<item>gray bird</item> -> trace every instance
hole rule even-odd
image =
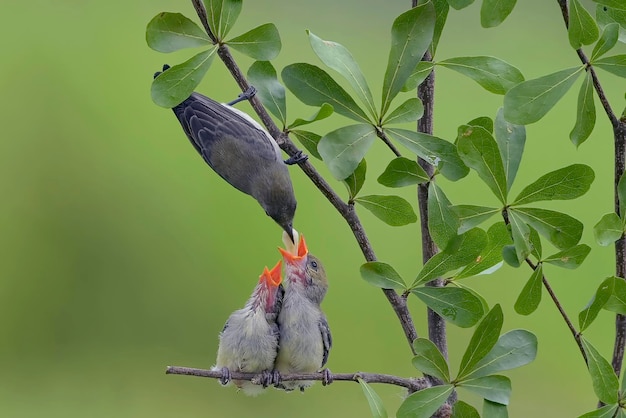
[[[277,143],[258,123],[247,114],[232,107],[237,102],[251,98],[257,92],[252,88],[233,101],[226,104],[219,103],[201,94],[193,92],[190,97],[172,109],[179,121],[185,133],[196,150],[213,170],[235,188],[255,198],[271,218],[293,239],[292,226],[296,208],[296,201],[291,180],[285,164],[295,164],[307,159],[307,156],[300,153],[284,161]],[[163,72],[170,66],[164,65]],[[157,72],[155,78],[161,73]]]

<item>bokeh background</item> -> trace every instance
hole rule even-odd
[[[324,417],[369,416],[369,409],[358,384],[337,383],[326,389],[318,384],[303,394],[272,391],[251,399],[210,379],[164,375],[165,365],[211,367],[217,348],[217,336],[230,312],[242,306],[264,266],[277,262],[281,231],[249,197],[232,189],[208,168],[189,145],[172,113],[151,103],[149,91],[153,73],[164,63],[180,63],[192,54],[189,50],[167,56],[150,50],[145,43],[145,24],[160,11],[181,12],[196,20],[190,1],[96,2],[35,0],[28,2],[3,2],[0,6],[0,96],[0,417]],[[363,259],[348,227],[302,173],[295,167],[291,171],[299,204],[295,227],[305,234],[311,250],[324,261],[331,286],[324,305],[335,340],[328,366],[335,372],[371,371],[405,376],[416,375],[403,334],[382,293],[361,280],[358,269]],[[612,208],[612,139],[609,125],[598,104],[598,124],[590,139],[577,150],[567,139],[575,120],[575,88],[542,121],[529,127],[525,154],[513,193],[544,173],[572,163],[588,163],[597,175],[590,192],[578,201],[546,203],[543,207],[566,211],[587,224],[582,241],[594,247],[584,266],[572,272],[546,266],[545,272],[574,320],[601,281],[613,273],[613,249],[595,246],[591,226]],[[513,380],[510,416],[573,417],[593,408],[596,402],[585,367],[568,330],[547,297],[531,317],[518,316],[511,307],[531,271],[504,267],[494,274],[465,281],[490,301],[505,306],[504,331],[525,327],[539,336],[539,352],[535,363],[507,373]],[[265,22],[276,22],[284,47],[274,66],[278,68],[299,60],[321,65],[310,50],[304,29],[347,46],[361,65],[375,93],[379,92],[387,58],[391,22],[410,2],[362,0],[277,0],[246,2],[232,36]],[[519,67],[528,79],[580,64],[570,47],[556,1],[523,0],[500,28],[480,29],[478,3],[461,12],[452,11],[438,50],[438,59],[466,55],[495,55]],[[481,115],[494,116],[503,100],[458,74],[440,68],[437,74],[435,131],[438,136],[453,140],[457,126]],[[418,224],[395,229],[359,210],[379,259],[392,264],[410,282],[421,267]],[[456,184],[440,181],[453,203],[496,202],[473,174]],[[237,96],[238,88],[217,59],[198,90],[224,102]],[[386,190],[375,182],[391,155],[378,144],[368,157],[369,179],[361,194],[397,193],[414,202],[414,190]],[[609,358],[613,339],[613,316],[605,311],[585,335]],[[617,113],[624,107],[625,80],[601,72],[604,88]],[[450,359],[454,370],[473,331],[449,326]],[[375,385],[392,417],[404,397],[400,388]],[[423,305],[414,299],[411,304],[420,336],[427,335]],[[288,97],[289,120],[314,111]],[[347,122],[339,115],[314,126],[322,134]],[[480,407],[479,400],[461,391],[460,397]],[[235,53],[244,69],[252,61]],[[331,179],[331,184],[345,196],[343,185]],[[321,162],[313,161],[322,173],[331,178]]]

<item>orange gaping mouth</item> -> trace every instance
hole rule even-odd
[[[308,255],[308,249],[303,235],[298,234],[298,233],[294,228],[294,237],[298,243],[297,245],[292,243],[290,238],[283,232],[283,242],[285,245],[286,249],[278,248],[285,262],[292,263],[301,260]]]
[[[275,266],[270,270],[266,266],[263,272],[259,278],[261,283],[263,281],[270,287],[277,287],[281,284],[282,280],[281,269],[282,271],[282,260],[279,260]]]

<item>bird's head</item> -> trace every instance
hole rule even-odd
[[[294,236],[298,244],[290,242],[290,238],[283,232],[283,239],[286,249],[279,248],[286,268],[286,277],[287,286],[302,286],[307,297],[311,300],[319,304],[323,299],[328,288],[328,283],[325,270],[320,260],[309,252],[304,237],[300,235],[294,229]]]
[[[293,194],[285,193],[280,193],[279,197],[272,194],[272,201],[267,204],[263,205],[266,212],[276,223],[282,227],[293,243],[298,244],[294,236],[293,221],[296,209],[296,202]]]
[[[282,280],[281,272],[282,268],[282,260],[279,260],[275,266],[271,270],[265,267],[263,272],[259,277],[259,281],[255,293],[256,299],[259,304],[267,314],[276,314],[279,312],[282,302],[283,289],[281,284]]]

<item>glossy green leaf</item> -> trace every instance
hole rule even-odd
[[[369,149],[376,139],[376,133],[371,125],[363,124],[342,127],[323,136],[318,144],[318,151],[331,173],[336,179],[341,180],[345,179],[353,173]]]
[[[478,228],[474,228],[460,235],[452,237],[443,251],[436,254],[427,261],[419,273],[411,287],[413,288],[419,284],[432,280],[446,273],[457,269],[466,265],[475,260],[487,244],[487,234],[482,230]]]
[[[616,278],[614,277],[610,277],[603,281],[598,288],[590,301],[584,309],[580,312],[578,317],[579,321],[580,331],[584,331],[595,319],[600,311],[613,293],[614,285]]]
[[[386,114],[391,102],[400,91],[432,42],[435,22],[435,8],[430,0],[403,13],[394,20],[391,33],[392,41],[387,67],[383,81],[381,115]]]
[[[606,25],[600,38],[594,47],[590,60],[592,62],[601,56],[605,54],[614,47],[618,40],[619,36],[619,24],[615,23],[611,23]]]
[[[424,108],[420,98],[410,98],[386,116],[385,120],[382,121],[383,125],[391,124],[415,122],[423,116]]]
[[[459,222],[451,207],[450,202],[440,188],[433,182],[429,184],[427,205],[429,214],[428,221],[428,229],[433,240],[437,244],[439,248],[445,248],[450,240],[457,236],[457,231],[459,227]]]
[[[481,23],[482,27],[487,28],[495,27],[502,23],[511,12],[516,4],[516,0],[483,0],[481,7]]]
[[[619,29],[618,40],[623,43],[626,43],[626,10],[620,10],[616,8],[613,8],[602,5],[596,5],[596,20],[598,24],[602,27],[612,23],[616,23],[620,26]]]
[[[312,132],[300,130],[291,130],[290,133],[294,135],[302,145],[303,145],[310,155],[320,160],[323,160],[317,149],[318,144],[321,139],[321,136]]]
[[[357,95],[365,105],[368,110],[371,117],[375,119],[377,114],[371,91],[359,66],[349,51],[341,44],[331,41],[323,40],[311,32],[307,31],[312,49],[324,64],[341,74],[350,84],[355,91]]]
[[[592,381],[593,388],[596,395],[601,401],[608,404],[617,403],[618,399],[618,395],[619,383],[611,365],[585,338],[582,338],[582,342],[588,361],[588,368]]]
[[[587,73],[581,86],[578,97],[576,117],[576,121],[575,125],[570,133],[570,139],[574,145],[578,147],[581,144],[589,137],[593,130],[595,125],[596,115],[594,100],[594,89],[593,87],[591,73]]]
[[[278,56],[282,46],[278,30],[273,23],[268,23],[257,27],[247,32],[228,41],[228,45],[234,49],[257,60],[264,61],[268,61],[273,59]]]
[[[480,418],[480,415],[476,409],[472,406],[460,400],[459,400],[454,404],[452,413],[451,418]]]
[[[158,105],[167,108],[172,108],[179,104],[188,98],[201,81],[204,75],[208,70],[215,55],[216,48],[199,53],[183,63],[173,66],[154,79],[151,88],[151,94],[153,102]]]
[[[500,212],[500,209],[488,207],[472,205],[456,205],[451,207],[453,211],[456,215],[460,223],[457,233],[462,233],[480,224],[488,219],[492,216]]]
[[[437,378],[446,383],[450,382],[449,368],[446,360],[433,342],[424,338],[418,338],[413,343],[414,350],[416,354],[412,359],[412,363],[415,368],[421,372]]]
[[[597,244],[601,246],[609,246],[619,239],[624,234],[624,227],[620,218],[614,213],[610,213],[604,215],[598,223],[594,227],[594,234]],[[577,266],[571,267],[576,269]]]
[[[530,332],[525,330],[517,329],[508,332],[499,337],[498,341],[491,351],[474,367],[474,370],[469,377],[474,378],[485,376],[526,365],[535,359],[537,351],[537,339],[535,335]]]
[[[402,129],[390,128],[385,130],[391,138],[398,142],[438,169],[444,176],[450,180],[454,181],[464,177],[468,174],[469,170],[465,165],[459,156],[455,145],[443,139],[423,133]]]
[[[255,61],[248,70],[248,81],[257,89],[257,95],[266,109],[279,119],[283,126],[286,124],[287,115],[286,110],[285,87],[278,81],[276,71],[273,66],[269,61]]]
[[[585,194],[589,189],[595,177],[594,171],[589,166],[582,164],[575,164],[553,171],[544,175],[523,189],[517,197],[512,205],[520,205],[538,201],[569,200],[577,198]]]
[[[446,22],[450,7],[447,0],[432,0],[435,7],[435,24],[433,38],[431,46],[431,55],[435,56],[437,47]]]
[[[532,254],[538,259],[536,260],[541,260],[542,258],[542,248],[540,236],[536,230],[532,228],[530,228],[530,232],[529,241],[531,245],[531,254]]]
[[[483,404],[483,413],[482,418],[509,418],[507,407],[508,406],[504,405],[484,399]]]
[[[407,80],[401,90],[401,91],[405,92],[415,90],[419,84],[421,84],[428,76],[432,72],[434,65],[434,63],[430,61],[420,61]]]
[[[619,409],[619,405],[612,404],[610,405],[606,405],[598,409],[591,411],[580,416],[577,418],[612,418],[616,417],[617,410]]]
[[[507,181],[507,190],[510,190],[516,176],[524,150],[526,135],[526,131],[524,125],[515,125],[505,120],[503,108],[499,108],[495,119],[494,132],[496,141],[498,145],[504,168]]]
[[[593,63],[594,66],[619,76],[626,79],[626,54],[622,54],[598,59]]]
[[[521,217],[518,213],[509,209],[508,214],[510,222],[511,232],[518,263],[524,261],[530,254],[532,250],[532,246],[530,242],[530,229],[526,222]],[[506,250],[503,249],[503,254],[504,260],[511,265],[516,266],[516,264],[506,258],[505,254]]]
[[[488,91],[497,94],[504,94],[511,88],[524,80],[522,73],[515,67],[500,59],[489,56],[469,56],[452,58],[437,62],[437,64],[458,72],[470,78],[475,81],[481,86]]]
[[[211,29],[219,40],[224,40],[236,21],[241,11],[242,5],[242,0],[203,0],[204,5],[207,12],[208,22]]]
[[[433,287],[426,286],[416,288],[411,291],[431,309],[436,312],[443,318],[453,324],[460,327],[465,328],[474,326],[482,317],[484,313],[482,302],[475,295],[463,288],[449,287]]]
[[[475,1],[473,0],[447,0],[450,6],[456,10],[460,10],[470,5]]]
[[[299,118],[295,119],[293,123],[289,125],[289,129],[301,126],[315,122],[329,117],[334,111],[333,107],[327,103],[325,103],[310,117],[305,119]]]
[[[360,272],[363,279],[374,286],[386,289],[390,289],[403,290],[407,288],[404,281],[391,265],[381,262],[369,262],[364,264],[360,268]]]
[[[186,48],[190,48],[209,45],[211,42],[206,33],[197,25],[192,21],[180,13],[176,13],[162,12],[157,15],[148,23],[146,31],[146,40],[149,47],[157,51],[166,53],[175,51]]]
[[[349,193],[349,199],[352,200],[357,196],[363,185],[366,177],[367,166],[365,158],[363,159],[352,174],[342,181],[347,188]]]
[[[583,243],[559,252],[544,259],[543,262],[569,269],[574,269],[581,265],[591,250],[591,248]]]
[[[475,170],[479,176],[492,191],[502,204],[506,204],[507,194],[508,193],[505,173],[497,143],[488,131],[483,128],[464,125],[460,129],[462,132],[457,143],[457,147],[460,157],[467,166]]]
[[[466,125],[473,126],[481,127],[483,128],[491,134],[493,134],[493,127],[494,122],[491,118],[486,116],[482,116],[474,119],[468,122]]]
[[[541,263],[539,263],[536,269],[532,272],[531,276],[520,293],[515,303],[514,308],[517,313],[521,315],[528,315],[534,312],[539,305],[542,295],[542,288],[543,268]]]
[[[615,9],[626,10],[626,3],[622,0],[592,0],[595,2],[605,6],[610,7]]]
[[[574,83],[584,67],[577,67],[559,71],[536,79],[525,81],[511,88],[504,96],[504,117],[511,123],[522,125],[534,123],[540,119],[564,96]]]
[[[525,208],[519,208],[511,209],[510,212],[516,214],[523,221],[530,225],[559,249],[567,249],[576,245],[579,241],[582,235],[583,225],[580,221],[570,216],[560,212],[536,208]]]
[[[487,244],[476,259],[470,263],[457,274],[455,275],[454,279],[460,279],[486,273],[492,271],[492,267],[496,266],[502,262],[502,250],[504,246],[512,244],[512,240],[504,222],[499,222],[492,225],[487,232],[488,241]]]
[[[452,392],[454,388],[452,385],[441,385],[424,389],[416,392],[408,396],[403,402],[399,408],[396,415],[397,418],[430,418],[448,398]]]
[[[509,404],[510,397],[512,389],[510,380],[508,377],[497,375],[492,375],[469,380],[462,382],[459,386],[479,395],[483,398],[493,402],[505,405]]]
[[[490,352],[498,340],[503,322],[503,313],[499,304],[496,304],[485,316],[475,330],[460,363],[457,381],[461,381],[473,371],[475,366]]]
[[[333,108],[335,112],[352,119],[361,122],[369,122],[368,117],[347,92],[338,84],[334,80],[330,75],[320,68],[311,64],[301,63],[297,63],[286,66],[283,70],[281,74],[283,80],[288,89],[301,101],[308,105],[321,107],[324,103],[330,104]]]
[[[416,222],[417,217],[410,203],[404,199],[398,196],[389,196],[372,195],[368,196],[363,196],[354,200],[368,210],[378,218],[389,225],[394,226],[401,226]]]
[[[578,49],[583,45],[588,45],[596,41],[599,36],[599,31],[595,21],[588,11],[584,8],[578,0],[569,0],[569,16],[568,35],[570,44],[574,49]]]
[[[508,245],[503,248],[502,252],[503,260],[509,265],[515,268],[520,268],[521,262],[518,258],[516,249],[514,245]]]
[[[626,280],[616,277],[612,277],[612,280],[610,281],[611,287],[611,293],[608,299],[604,304],[603,309],[624,315],[626,315]]]
[[[401,157],[397,157],[390,162],[383,173],[378,177],[377,181],[384,186],[395,188],[424,183],[430,180],[428,175],[425,171],[416,161]]]
[[[378,394],[373,390],[373,388],[362,379],[357,377],[357,381],[358,381],[369,404],[372,415],[375,418],[387,418],[388,416],[387,412],[385,408],[382,400]]]

